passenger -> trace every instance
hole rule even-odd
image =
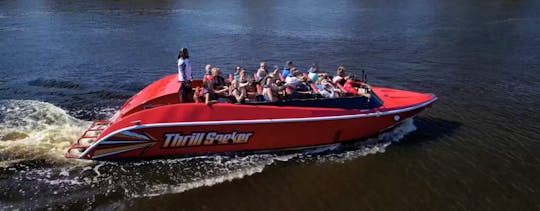
[[[268,72],[266,66],[266,62],[262,62],[261,61],[260,66],[256,74],[257,78],[255,78],[255,80],[259,81],[263,81],[261,80],[268,75]]]
[[[358,81],[354,81],[353,77],[348,76],[344,78],[346,81],[343,87],[343,91],[352,95],[358,96],[362,96],[368,98],[372,97],[371,96],[369,92],[369,88],[370,90],[371,88],[369,84]]]
[[[291,72],[285,79],[285,85],[294,89],[298,91],[309,91],[309,86],[307,77],[296,69],[297,68],[293,68],[292,67]]]
[[[285,82],[283,81],[279,78],[275,78],[274,83],[279,86],[280,86],[280,87],[285,85]]]
[[[310,91],[309,84],[307,83],[307,79],[303,74],[296,70],[297,69],[292,67],[291,72],[285,80],[285,85],[287,89],[287,94],[292,98],[299,98],[306,97],[303,95],[307,93],[299,93],[302,92]]]
[[[286,65],[282,72],[282,77],[285,78],[289,75],[292,68],[294,68],[294,66],[292,62],[293,61],[288,61],[287,60]]]
[[[299,82],[298,84],[297,82],[296,89],[298,91],[309,91],[311,90],[310,86],[308,82],[308,77],[301,73],[302,72],[296,71],[295,75],[297,78]]]
[[[292,87],[292,88],[296,88],[296,87],[300,82],[298,75],[298,72],[295,67],[291,68],[289,75],[288,73],[286,78],[285,76],[285,81],[286,85]]]
[[[279,68],[278,66],[274,66],[274,70],[270,73],[267,74],[269,75],[266,75],[272,77],[276,79],[279,78],[280,72],[279,73]]]
[[[207,64],[205,67],[205,75],[211,75],[212,73],[211,74],[212,65],[211,64]]]
[[[279,79],[275,79],[275,78],[271,76],[268,76],[263,79],[263,89],[262,94],[265,101],[273,102],[277,101],[277,94],[282,88],[278,85],[279,81]],[[278,81],[277,83],[275,82]]]
[[[240,71],[243,69],[239,66],[236,66],[235,68],[235,72],[233,74],[233,80],[239,79],[238,78],[240,74]]]
[[[273,83],[273,77],[269,76],[267,77],[265,77],[262,82],[263,82],[263,87],[262,94],[263,98],[265,101],[274,102],[275,100],[274,93],[272,89]]]
[[[239,77],[231,83],[233,90],[232,89],[232,94],[235,98],[238,103],[242,103],[245,101],[247,94],[247,88],[250,84],[248,80],[246,71],[242,70],[239,74]]]
[[[317,82],[319,78],[318,67],[316,64],[313,64],[308,71],[308,76],[310,80],[310,81],[315,82]]]
[[[339,97],[340,89],[337,88],[332,85],[332,83],[325,78],[324,77],[320,77],[317,81],[316,84],[317,89],[318,87],[319,92],[323,97],[328,98],[335,98]]]
[[[240,72],[240,76],[242,73],[245,73],[245,75],[243,79],[245,81],[252,79],[252,76],[249,75],[247,71],[247,70],[242,67]]]
[[[205,74],[203,78],[203,81],[211,80],[212,79],[212,75],[211,71],[212,67],[211,64],[207,64],[205,67]]]
[[[342,85],[346,82],[344,78],[345,76],[345,68],[343,66],[339,66],[337,70],[336,75],[332,80],[334,84],[338,84],[338,83]]]
[[[213,67],[211,72],[212,72],[213,79],[212,82],[214,90],[221,90],[225,88],[227,88],[226,85],[225,80],[221,75],[221,71],[219,68]]]
[[[225,80],[224,78],[220,76],[220,72],[219,68],[213,67],[211,70],[212,76],[213,76],[212,80],[208,80],[205,84],[205,102],[208,106],[209,105],[216,103],[218,98],[221,97],[226,97],[227,95],[228,88],[225,84]]]
[[[217,94],[214,93],[212,80],[208,80],[208,81],[203,82],[204,89],[203,87],[204,100],[206,105],[210,105],[216,103],[218,98]]]
[[[205,89],[200,87],[196,87],[194,92],[193,97],[195,103],[200,103],[198,102],[204,101],[204,92],[206,91]],[[205,85],[205,81],[203,81],[203,85]]]
[[[188,95],[191,91],[191,82],[192,78],[191,67],[189,59],[189,54],[187,48],[181,48],[178,55],[177,59],[178,71],[178,81],[180,82],[179,97],[179,102],[182,103],[187,101],[187,97]]]

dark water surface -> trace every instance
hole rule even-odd
[[[346,1],[130,1],[5,1],[0,1],[0,151],[0,209],[22,208],[104,209],[255,210],[511,210],[540,210],[540,126],[539,122],[540,84],[540,1],[467,0]],[[87,162],[63,159],[63,154],[70,142],[77,138],[93,118],[109,118],[125,100],[153,81],[175,72],[175,56],[180,47],[189,47],[196,76],[202,76],[202,67],[209,62],[230,72],[235,64],[254,70],[261,59],[278,66],[291,59],[302,69],[315,62],[325,71],[332,72],[342,63],[353,73],[359,74],[361,69],[368,70],[371,84],[438,94],[439,101],[431,110],[389,132],[374,138],[377,143],[354,146],[338,146],[325,153],[278,155],[221,156],[125,163]]]

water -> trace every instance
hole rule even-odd
[[[338,144],[325,148],[283,155],[261,154],[242,156],[209,156],[188,158],[130,162],[95,162],[63,158],[63,154],[69,145],[91,123],[70,116],[63,110],[48,103],[26,100],[0,100],[0,110],[4,116],[0,119],[3,123],[0,132],[5,137],[12,133],[26,134],[16,139],[12,139],[0,142],[0,172],[2,176],[0,183],[5,191],[2,195],[2,208],[10,209],[15,208],[59,208],[63,209],[78,208],[92,209],[102,205],[111,209],[117,204],[124,206],[125,201],[138,200],[180,193],[196,188],[218,184],[262,172],[266,167],[278,162],[290,161],[295,163],[342,162],[384,151],[387,146],[400,140],[403,136],[416,129],[412,120],[408,120],[398,127],[375,138],[361,142],[344,145]]]
[[[242,210],[266,209],[355,210],[361,209],[498,210],[540,210],[540,126],[538,122],[540,73],[540,1],[450,1],[446,0],[372,1],[202,1],[145,1],[123,2],[97,1],[37,1],[0,1],[0,138],[0,143],[0,209],[35,209],[39,208],[86,209],[150,209],[163,208],[189,210],[211,209]],[[355,75],[367,69],[371,84],[438,94],[439,101],[431,110],[389,132],[369,140],[346,146],[334,146],[323,151],[278,155],[219,156],[123,163],[77,161],[63,158],[64,149],[90,124],[90,120],[110,117],[123,102],[151,82],[175,71],[175,58],[179,47],[189,47],[196,76],[201,78],[203,65],[210,63],[230,72],[236,64],[253,71],[261,59],[278,66],[291,59],[301,70],[317,62],[323,71],[333,72],[340,63]]]

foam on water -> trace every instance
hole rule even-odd
[[[133,194],[134,197],[146,197],[157,196],[166,194],[179,193],[192,189],[206,186],[210,186],[221,183],[238,179],[258,173],[262,172],[266,166],[271,165],[277,161],[286,161],[298,156],[297,154],[284,155],[280,156],[269,154],[259,154],[255,155],[251,155],[238,157],[223,157],[225,156],[207,157],[203,159],[211,159],[204,162],[212,168],[207,170],[208,166],[203,167],[204,171],[195,173],[197,177],[190,179],[186,178],[185,182],[174,184],[161,183],[148,186],[143,193],[137,194]]]
[[[353,143],[347,146],[341,146],[342,150],[337,149],[336,151],[341,151],[338,153],[332,153],[316,155],[315,157],[317,162],[343,162],[372,154],[381,153],[385,152],[386,148],[393,142],[398,142],[406,135],[416,130],[413,119],[407,119],[400,124],[394,128],[375,137],[361,142]]]
[[[89,122],[77,119],[70,116],[63,110],[49,103],[27,100],[2,100],[0,103],[0,167],[6,167],[22,161],[43,160],[47,162],[62,163],[73,161],[64,158],[63,154],[73,140],[77,139],[80,135],[90,124]]]
[[[209,162],[217,169],[222,168],[223,171],[216,174],[202,175],[194,180],[176,184],[156,184],[146,188],[144,194],[134,194],[135,197],[144,197],[183,192],[192,189],[205,186],[209,186],[236,179],[262,172],[264,168],[278,161],[284,162],[293,159],[297,159],[302,162],[308,162],[312,161],[319,162],[343,162],[372,154],[385,152],[385,149],[393,142],[397,142],[403,138],[406,134],[416,130],[412,119],[407,119],[395,128],[378,136],[365,141],[348,145],[337,144],[321,148],[304,151],[305,152],[278,156],[278,155],[267,154],[251,155],[231,158],[225,157],[214,157],[219,159]]]
[[[304,163],[317,162],[344,162],[371,154],[383,152],[393,141],[399,141],[402,137],[415,129],[412,119],[404,122],[395,128],[376,137],[361,142],[349,144],[338,144],[322,148],[284,155],[260,154],[241,156],[204,156],[187,158],[129,162],[102,162],[82,161],[75,159],[66,159],[63,155],[71,142],[77,138],[91,123],[71,117],[65,110],[48,103],[24,100],[0,101],[0,139],[10,136],[15,140],[0,141],[0,188],[7,191],[0,195],[0,209],[67,208],[90,209],[95,207],[95,203],[104,199],[121,202],[129,198],[152,197],[167,194],[179,193],[199,187],[209,186],[260,173],[267,167],[278,162],[295,161]],[[114,113],[112,108],[95,112],[107,114],[110,118]],[[16,132],[20,135],[8,135]]]

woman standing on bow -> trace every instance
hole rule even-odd
[[[182,103],[187,101],[187,97],[188,95],[191,91],[191,78],[192,80],[191,65],[189,60],[189,56],[187,48],[181,48],[179,51],[177,63],[178,65],[178,81],[180,82],[179,95],[179,102]]]

